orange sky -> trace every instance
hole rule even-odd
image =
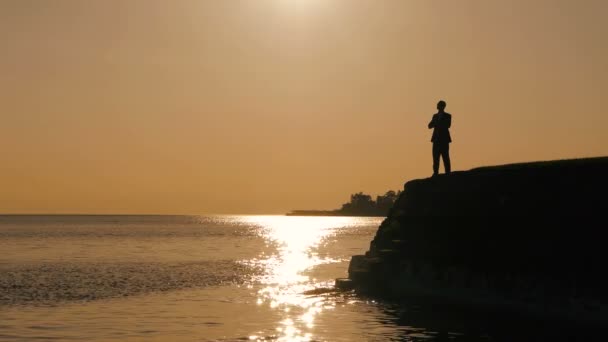
[[[0,213],[152,213],[193,214],[218,213],[282,213],[292,209],[331,209],[346,201],[352,192],[363,191],[374,195],[398,188],[407,180],[431,175],[431,132],[426,128],[438,99],[445,99],[453,116],[452,168],[462,170],[477,166],[533,160],[608,155],[608,112],[603,108],[608,88],[608,2],[604,0],[462,0],[456,1],[416,0],[89,0],[2,0],[0,7]]]

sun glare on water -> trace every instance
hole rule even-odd
[[[298,217],[276,216],[258,216],[248,218],[249,223],[259,226],[263,235],[268,242],[277,246],[278,253],[267,258],[259,260],[259,264],[265,269],[265,276],[260,280],[263,286],[258,293],[258,305],[267,305],[271,308],[284,313],[284,318],[276,329],[278,336],[278,341],[309,341],[313,339],[313,331],[316,316],[325,310],[332,310],[331,305],[324,303],[323,299],[317,296],[307,296],[302,293],[320,285],[304,274],[306,270],[319,265],[341,261],[319,257],[315,252],[315,248],[321,244],[327,238],[334,234],[336,228],[352,226],[356,224],[357,218],[343,217]],[[256,341],[260,339],[255,334],[249,338]],[[329,284],[321,284],[321,286],[332,286]]]

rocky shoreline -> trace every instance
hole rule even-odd
[[[413,297],[426,298],[495,310],[507,310],[545,318],[551,317],[604,324],[608,321],[608,282],[604,275],[608,259],[608,250],[602,238],[608,212],[608,158],[592,158],[486,167],[406,183],[403,192],[380,227],[366,254],[352,257],[349,268],[349,279],[336,279],[337,288],[354,288],[359,294],[396,300]]]

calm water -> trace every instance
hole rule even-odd
[[[100,341],[453,341],[499,341],[477,317],[448,312],[443,309],[402,304],[396,305],[358,298],[351,293],[338,293],[322,289],[332,287],[335,278],[346,276],[350,255],[365,253],[381,219],[376,218],[253,216],[0,216],[0,341],[59,340]]]

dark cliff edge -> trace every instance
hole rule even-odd
[[[402,193],[379,228],[365,255],[353,256],[349,266],[349,279],[336,279],[336,287],[353,288],[361,294],[395,300],[411,298],[424,298],[501,311],[512,311],[544,318],[555,318],[605,324],[608,320],[608,241],[603,239],[603,231],[608,229],[608,157],[516,164],[481,168],[407,182]]]

